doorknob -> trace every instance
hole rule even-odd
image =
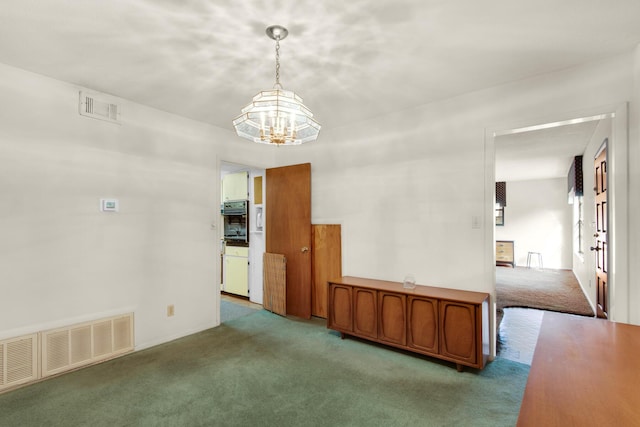
[[[309,250],[309,248],[305,246],[301,248],[301,252],[304,253],[308,252]]]
[[[592,251],[596,251],[596,252],[601,250],[601,248],[599,247],[590,247],[591,252]]]

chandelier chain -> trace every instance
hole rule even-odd
[[[276,37],[276,49],[275,47],[276,53],[276,82],[274,86],[274,88],[281,89],[282,85],[280,83],[280,43],[279,45],[280,36]]]

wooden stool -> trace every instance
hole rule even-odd
[[[527,268],[531,268],[531,261],[533,256],[537,257],[538,268],[542,269],[543,265],[542,256],[540,252],[528,252],[527,257]]]

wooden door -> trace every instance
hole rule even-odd
[[[338,224],[317,224],[319,225],[312,225],[312,278],[311,286],[312,290],[312,316],[327,318],[327,284],[329,280],[340,278],[342,276],[341,269],[341,226]]]
[[[595,245],[590,248],[595,254],[595,259],[597,292],[596,299],[597,317],[604,318],[608,318],[608,249],[607,235],[608,227],[607,176],[606,140],[604,146],[594,160],[595,181],[595,198],[596,220]]]
[[[287,262],[286,281],[286,310],[287,314],[309,319],[311,315],[311,164],[306,164],[266,169],[266,252],[282,254],[286,257]]]

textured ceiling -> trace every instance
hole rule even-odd
[[[272,88],[275,80],[274,42],[265,35],[265,27],[276,23],[289,28],[289,36],[281,44],[281,84],[301,96],[325,130],[460,94],[586,63],[627,51],[640,43],[640,1],[636,0],[392,0],[45,0],[3,0],[0,9],[0,62],[232,130],[231,121],[258,91]]]
[[[501,136],[495,138],[496,159],[495,177],[497,181],[514,181],[555,178],[566,178],[575,156],[583,154],[598,125],[599,120],[592,120],[580,123],[559,125],[544,129],[522,132]]]
[[[505,0],[351,0],[347,2],[334,0],[126,0],[3,0],[0,13],[0,62],[118,96],[204,122],[231,129],[231,121],[257,92],[274,86],[274,42],[265,35],[265,27],[280,23],[291,31],[281,47],[281,81],[284,87],[299,94],[325,128],[340,126],[352,120],[362,120],[490,86],[580,64],[626,51],[640,42],[640,0],[545,0],[527,1]]]

